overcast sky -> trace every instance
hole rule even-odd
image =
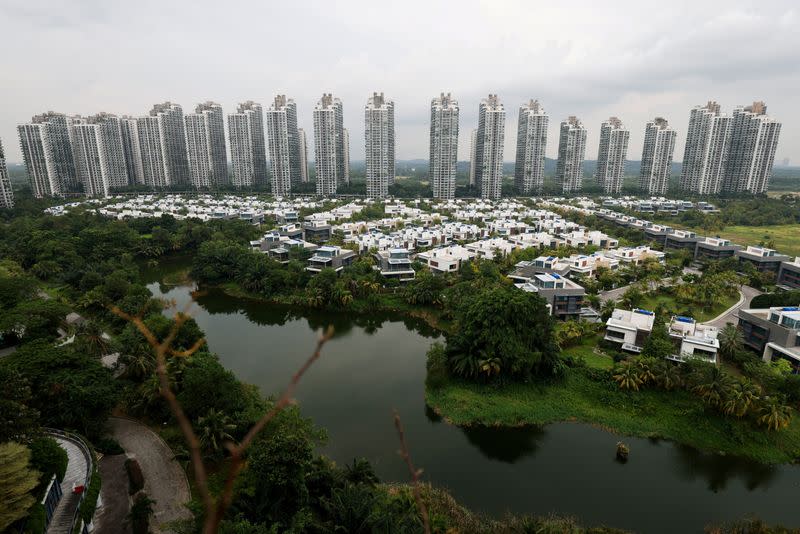
[[[476,125],[479,99],[496,92],[507,107],[505,161],[514,161],[518,104],[537,97],[551,116],[547,154],[556,155],[558,123],[569,115],[578,115],[589,129],[587,159],[596,158],[600,122],[611,115],[618,115],[632,131],[628,159],[640,160],[644,123],[651,118],[664,115],[678,131],[675,159],[681,160],[690,107],[715,98],[726,111],[756,99],[767,101],[769,113],[784,122],[777,157],[800,163],[800,8],[798,0],[744,2],[732,0],[606,1],[472,1],[404,0],[400,2],[223,1],[5,0],[0,1],[0,133],[10,162],[21,161],[16,125],[45,110],[86,115],[101,111],[139,116],[147,113],[154,103],[172,100],[190,112],[199,101],[219,101],[227,114],[240,102],[251,98],[267,106],[276,93],[284,93],[297,101],[300,124],[309,134],[309,158],[313,160],[312,109],[322,92],[331,92],[343,101],[346,127],[350,130],[352,159],[364,158],[363,107],[372,91],[382,91],[395,101],[398,159],[428,158],[429,100],[442,91],[451,92],[461,103],[459,161],[468,159],[469,133]]]

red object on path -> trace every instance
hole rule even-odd
[[[73,494],[80,494],[84,492],[85,488],[85,486],[83,485],[78,485],[73,488]]]

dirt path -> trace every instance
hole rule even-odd
[[[151,521],[151,530],[156,534],[167,531],[163,529],[164,523],[192,517],[190,513],[183,505],[190,500],[190,491],[185,472],[173,458],[173,453],[166,443],[156,434],[146,426],[128,419],[112,417],[109,421],[113,436],[125,450],[128,455],[137,458],[145,478],[145,490],[149,497],[156,501],[154,505],[154,515]],[[127,479],[124,485],[127,489]]]

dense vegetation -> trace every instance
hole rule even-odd
[[[4,344],[17,349],[0,360],[0,413],[15,413],[14,419],[0,418],[0,486],[12,493],[15,506],[2,509],[0,529],[27,516],[29,528],[43,520],[43,510],[36,506],[45,482],[65,469],[63,451],[41,432],[44,425],[78,432],[99,446],[114,448],[106,436],[106,420],[114,408],[159,427],[179,458],[187,452],[156,381],[154,352],[137,328],[108,311],[111,304],[140,317],[157,338],[163,338],[175,323],[163,315],[164,303],[154,299],[140,281],[139,266],[176,253],[193,257],[192,277],[200,283],[301,306],[358,311],[393,309],[422,314],[447,332],[445,345],[435,347],[429,361],[429,400],[447,413],[452,392],[466,391],[480,399],[515,392],[507,406],[518,410],[530,390],[552,401],[537,402],[538,409],[552,409],[559,416],[572,407],[567,396],[579,396],[595,410],[572,416],[602,422],[604,416],[615,418],[597,408],[631,402],[648,406],[639,425],[645,426],[660,418],[675,426],[662,434],[692,443],[697,433],[687,427],[703,421],[737,431],[730,440],[764,448],[764,459],[779,462],[796,453],[796,419],[782,432],[756,430],[759,423],[769,428],[784,427],[782,414],[761,420],[767,413],[759,405],[741,416],[723,414],[734,390],[724,392],[718,407],[691,386],[668,392],[658,382],[641,379],[638,392],[620,389],[612,371],[594,371],[559,353],[590,332],[575,324],[555,328],[541,298],[513,289],[504,275],[519,261],[539,255],[542,251],[520,251],[501,259],[465,264],[458,273],[437,277],[421,269],[415,281],[402,287],[379,278],[369,257],[360,258],[338,276],[330,270],[310,277],[300,253],[285,266],[249,250],[246,243],[260,232],[249,225],[235,221],[200,222],[169,217],[124,221],[106,220],[88,211],[53,217],[40,215],[41,205],[24,203],[0,227],[0,328]],[[293,406],[282,412],[252,444],[221,531],[231,533],[287,531],[301,532],[420,532],[421,519],[409,485],[382,484],[365,460],[338,467],[317,452],[326,435]],[[240,440],[255,420],[275,402],[225,369],[205,344],[189,356],[168,358],[168,379],[200,440],[209,472],[221,473],[229,460],[225,442]],[[463,510],[445,491],[422,485],[434,532],[530,532],[583,531],[573,520],[512,517],[496,522]],[[783,369],[759,364],[737,349],[736,356],[755,386],[797,403],[800,387]],[[649,264],[641,269],[602,274],[594,291],[638,280],[645,284],[670,273],[671,267]],[[205,334],[190,318],[181,325],[172,347],[178,352],[194,346]],[[118,377],[99,358],[120,351],[121,373]],[[152,503],[136,498],[135,523],[148,516]],[[192,503],[197,524],[186,526],[192,532],[203,519],[200,504]],[[95,473],[89,490],[95,499],[99,490],[99,475]],[[76,310],[84,319],[65,324],[65,316]],[[81,517],[90,517],[92,499],[87,499]],[[211,487],[219,491],[221,475],[214,474]],[[470,410],[482,404],[469,396]],[[514,424],[528,416],[516,411]],[[490,420],[494,415],[485,410],[479,417]]]

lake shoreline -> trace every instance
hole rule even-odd
[[[481,426],[498,427],[544,426],[565,422],[586,424],[620,436],[665,440],[690,447],[700,452],[742,458],[768,465],[796,465],[800,456],[800,422],[794,421],[789,428],[777,434],[753,428],[747,422],[730,420],[708,411],[696,398],[678,391],[641,391],[633,394],[608,390],[579,371],[571,369],[572,374],[557,384],[514,384],[497,388],[450,379],[438,388],[425,387],[425,400],[430,409],[449,424],[464,428]]]

